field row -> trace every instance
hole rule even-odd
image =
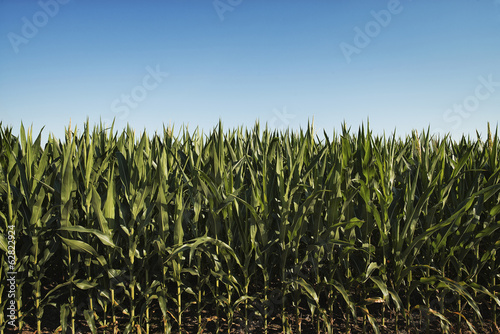
[[[454,332],[463,327],[474,331],[496,328],[500,302],[500,262],[496,253],[500,246],[500,188],[499,137],[488,130],[488,138],[454,140],[415,133],[405,138],[374,136],[365,125],[354,133],[344,125],[339,133],[316,135],[312,126],[298,132],[278,132],[260,128],[223,130],[221,123],[208,134],[165,128],[162,134],[138,135],[128,127],[120,133],[100,126],[68,129],[62,141],[50,136],[46,144],[22,127],[18,137],[0,123],[0,290],[0,330],[14,327],[75,333],[77,329],[94,332],[244,332],[325,333],[361,331]]]

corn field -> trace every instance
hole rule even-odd
[[[497,330],[500,305],[500,260],[496,253],[500,246],[500,188],[499,137],[488,129],[487,138],[434,138],[429,131],[400,138],[373,135],[368,125],[352,131],[344,125],[339,133],[316,135],[312,125],[297,132],[262,129],[258,123],[252,128],[224,131],[221,123],[208,134],[163,128],[163,134],[137,134],[128,127],[120,133],[102,125],[91,127],[88,122],[80,129],[68,127],[62,141],[50,135],[46,143],[21,125],[19,137],[0,123],[0,290],[0,330],[75,333],[79,331],[97,333],[369,333],[392,332],[419,333]]]

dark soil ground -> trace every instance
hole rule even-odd
[[[394,316],[389,316],[384,319],[385,323],[382,327],[382,317],[375,318],[381,333],[396,333],[400,334],[421,333],[442,333],[439,319],[433,316],[429,318],[428,326],[426,317],[418,317],[414,316],[414,320],[407,325],[403,319],[398,320],[398,330]],[[331,321],[333,333],[375,333],[368,321],[364,323],[362,318],[358,318],[357,324],[351,324],[350,328],[346,328],[346,318],[339,316]],[[204,312],[202,319],[202,333],[227,333],[227,319],[220,318],[218,331],[217,319],[215,315]],[[55,324],[43,327],[42,333],[60,333],[59,320],[59,315],[55,308],[48,308],[44,315],[43,324]],[[471,313],[466,315],[477,332],[483,334],[500,333],[500,329],[494,325],[491,319],[483,320],[483,324],[474,320],[474,315]],[[163,333],[162,317],[159,308],[152,308],[149,333]],[[197,315],[188,313],[183,318],[183,328],[182,333],[198,333]],[[248,333],[263,333],[264,322],[262,318],[249,315]],[[451,322],[450,332],[466,334],[473,333],[464,319],[459,324],[458,319],[450,319],[457,321]],[[306,315],[300,322],[302,333],[318,333],[315,329],[316,319],[311,319],[310,315]],[[281,319],[279,314],[269,319],[268,334],[282,333]],[[118,333],[122,333],[126,325],[125,319],[119,319],[117,326],[100,327],[97,333],[113,333],[116,329]],[[245,333],[245,320],[236,315],[229,333]],[[29,334],[36,333],[36,320],[32,317],[27,317],[21,334]],[[76,333],[92,333],[82,317],[76,321]],[[298,333],[298,320],[290,315],[288,322],[293,333]],[[19,333],[19,331],[8,327],[5,333]],[[171,333],[179,333],[178,325],[174,325]],[[139,331],[131,331],[135,333],[146,333],[144,325]],[[305,309],[303,314],[307,314]]]

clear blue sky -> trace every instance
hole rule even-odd
[[[198,126],[206,132],[215,127],[220,117],[226,129],[241,125],[251,127],[257,119],[273,128],[304,128],[313,117],[317,130],[338,131],[343,120],[355,130],[369,118],[374,133],[405,135],[413,129],[421,130],[430,126],[433,133],[451,133],[455,138],[463,133],[475,136],[476,128],[484,134],[488,120],[494,128],[499,123],[500,105],[500,0],[465,0],[443,1],[417,0],[386,1],[308,0],[167,0],[160,1],[26,0],[0,0],[0,120],[18,131],[21,121],[38,132],[45,125],[45,136],[50,132],[61,138],[70,118],[80,129],[88,116],[93,125],[101,119],[108,123],[116,116],[116,125],[120,130],[128,123],[137,130],[157,131],[170,122],[178,129],[183,124],[189,124],[189,131]]]

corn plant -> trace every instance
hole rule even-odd
[[[295,132],[273,130],[256,122],[254,128],[224,130],[222,121],[208,133],[168,127],[158,134],[136,133],[129,127],[120,132],[100,124],[92,128],[87,120],[82,129],[68,127],[62,141],[50,135],[46,143],[21,126],[18,136],[0,123],[0,275],[0,330],[10,329],[5,313],[10,303],[5,283],[9,270],[9,228],[16,238],[16,324],[20,333],[26,327],[67,333],[81,330],[96,333],[152,333],[154,328],[164,333],[221,331],[250,333],[256,329],[269,333],[277,327],[284,333],[301,333],[312,327],[316,333],[332,333],[335,324],[344,331],[383,332],[390,326],[396,331],[409,330],[455,332],[464,326],[477,333],[483,323],[497,329],[499,300],[500,174],[498,133],[488,128],[487,138],[433,138],[428,130],[402,137],[373,135],[368,123],[354,132],[344,123],[340,132],[317,134],[312,124]]]

